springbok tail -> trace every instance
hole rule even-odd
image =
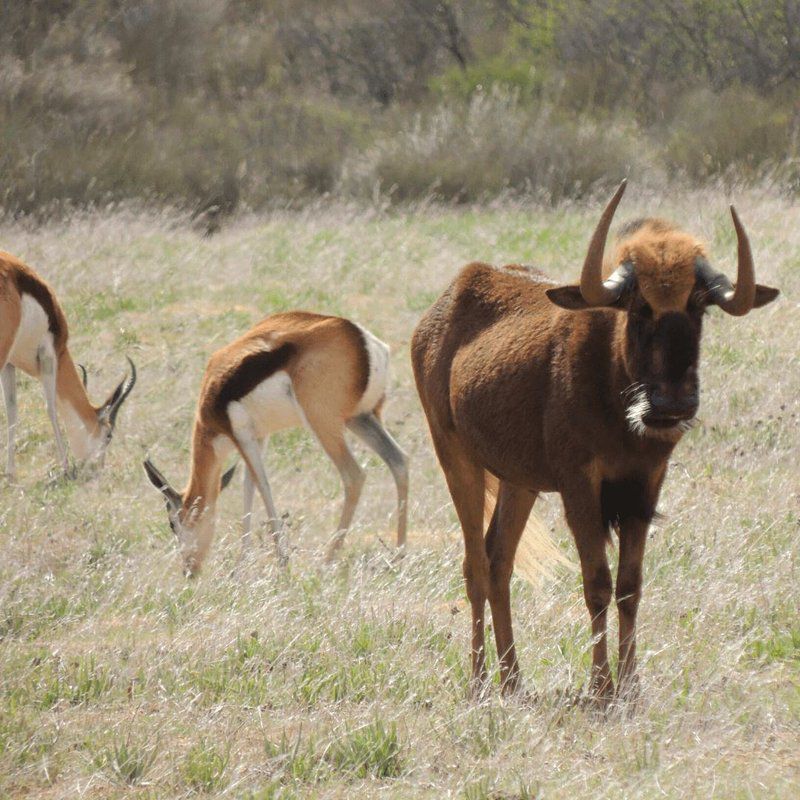
[[[515,556],[514,567],[516,574],[535,586],[540,586],[542,579],[554,577],[559,567],[575,568],[572,562],[558,550],[544,524],[534,509],[530,515],[521,536]],[[496,506],[499,489],[499,480],[492,474],[485,472],[484,522],[487,529]]]

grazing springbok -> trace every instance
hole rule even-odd
[[[516,550],[538,493],[559,492],[578,551],[593,639],[591,695],[601,707],[615,696],[606,645],[606,615],[612,596],[612,579],[605,551],[612,526],[620,537],[616,597],[620,625],[618,695],[636,694],[635,635],[645,542],[671,452],[697,412],[699,387],[697,373],[702,319],[706,307],[713,304],[738,317],[775,299],[778,290],[756,284],[749,240],[733,206],[731,211],[738,242],[738,277],[735,287],[711,266],[703,244],[660,219],[643,219],[623,227],[604,280],[604,251],[609,227],[625,186],[624,181],[606,208],[591,239],[579,285],[557,287],[537,270],[516,265],[498,268],[480,262],[467,265],[419,323],[412,338],[412,358],[417,385],[437,453],[462,527],[465,544],[464,576],[472,613],[472,693],[479,694],[485,685],[484,616],[486,599],[490,602],[504,693],[518,689],[519,671],[512,632],[509,585]],[[496,503],[484,538],[484,493],[492,493],[499,478]]]
[[[244,491],[243,550],[249,546],[254,491],[257,487],[267,511],[268,523],[280,562],[286,560],[280,524],[261,454],[268,434],[281,429],[302,426],[309,428],[338,469],[344,485],[344,504],[338,526],[328,551],[329,559],[341,545],[354,514],[365,477],[344,439],[345,428],[349,429],[379,456],[391,470],[397,489],[397,545],[404,546],[406,535],[408,478],[407,457],[380,422],[380,412],[386,396],[389,372],[389,348],[364,328],[346,319],[299,311],[270,315],[237,340],[211,355],[202,383],[192,438],[191,475],[183,494],[176,492],[148,459],[143,464],[149,480],[164,496],[171,526],[180,543],[186,575],[193,576],[199,571],[213,538],[216,498],[232,477],[233,469],[222,475],[223,462],[236,450],[245,462]]]
[[[62,417],[71,449],[77,459],[102,466],[107,448],[113,434],[119,409],[134,387],[136,380],[135,365],[128,359],[130,373],[101,406],[92,405],[86,393],[86,372],[81,366],[82,378],[78,374],[67,345],[68,331],[66,318],[52,288],[32,270],[12,255],[0,251],[0,379],[3,388],[8,428],[7,473],[12,480],[15,476],[15,437],[17,424],[16,367],[40,380],[60,459],[65,473],[69,473],[68,453],[59,428],[57,410]]]

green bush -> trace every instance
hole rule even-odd
[[[432,79],[430,83],[431,90],[443,99],[452,100],[469,100],[473,95],[490,91],[495,88],[516,90],[524,97],[534,97],[539,95],[545,83],[545,71],[528,62],[503,55],[479,61],[464,68],[452,67]]]
[[[665,152],[665,160],[671,170],[685,173],[691,178],[698,181],[735,169],[739,178],[755,177],[765,164],[781,162],[789,156],[791,148],[788,104],[782,107],[776,106],[750,89],[731,87],[717,94],[708,89],[699,89],[684,96],[678,105],[677,112],[669,124]]]
[[[299,99],[288,100],[266,90],[231,107],[200,95],[186,96],[162,106],[157,96],[139,88],[122,72],[66,63],[31,73],[15,58],[0,60],[0,108],[5,112],[0,127],[0,208],[28,212],[58,203],[99,204],[134,197],[192,206],[216,201],[231,209],[241,200],[256,205],[331,192],[338,180],[342,156],[364,135],[365,125],[360,116],[332,103],[315,103]]]
[[[529,104],[521,103],[516,92],[496,89],[489,93],[476,93],[467,107],[446,103],[429,112],[417,114],[396,133],[390,133],[361,156],[350,159],[343,171],[343,190],[351,195],[368,196],[378,187],[399,201],[431,196],[450,201],[474,201],[509,191],[536,195],[556,202],[565,197],[578,197],[600,186],[612,185],[631,172],[643,172],[647,162],[646,145],[634,126],[621,123],[600,123],[565,114],[547,103]]]

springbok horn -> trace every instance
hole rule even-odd
[[[86,368],[81,364],[77,364],[77,366],[81,372],[81,376],[84,389],[88,389],[88,377]]]
[[[754,306],[756,294],[755,269],[748,237],[735,209],[732,205],[730,209],[737,236],[738,248],[738,257],[737,280],[735,288],[724,274],[713,269],[705,259],[697,259],[696,272],[705,282],[712,298],[725,312],[734,316],[741,316],[750,312]]]
[[[609,229],[617,207],[625,190],[627,181],[623,180],[606,207],[592,236],[582,270],[580,286],[581,295],[590,306],[602,306],[612,304],[619,298],[624,287],[624,283],[616,273],[604,282],[602,278],[603,261],[605,245]]]
[[[181,503],[181,498],[178,492],[174,490],[163,475],[147,457],[143,463],[145,472],[152,485],[160,491],[168,502],[175,508],[179,507]]]
[[[130,366],[130,375],[117,386],[108,405],[108,411],[109,421],[113,429],[119,409],[132,390],[136,382],[137,376],[135,365],[131,359],[125,356]]]

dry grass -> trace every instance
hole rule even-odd
[[[56,460],[38,387],[27,380],[21,388],[20,483],[0,486],[0,796],[57,798],[137,796],[518,798],[535,797],[790,797],[800,778],[800,627],[798,611],[798,394],[800,209],[753,191],[735,199],[753,238],[760,278],[784,289],[782,301],[741,321],[711,313],[704,346],[703,422],[677,449],[646,558],[646,589],[640,617],[644,704],[638,715],[601,720],[563,700],[579,691],[588,675],[589,632],[577,575],[568,574],[536,591],[520,580],[513,585],[516,628],[524,674],[541,698],[537,704],[504,703],[496,696],[480,707],[466,701],[468,615],[462,600],[460,535],[413,389],[406,348],[415,321],[460,265],[473,258],[538,263],[562,279],[575,277],[598,207],[550,210],[507,205],[483,210],[424,208],[390,217],[337,206],[239,221],[211,240],[200,239],[176,218],[121,211],[33,229],[4,223],[1,243],[46,274],[57,288],[72,324],[74,354],[87,366],[97,396],[119,379],[128,352],[139,365],[140,381],[123,414],[103,475],[68,483],[47,477]],[[372,457],[362,504],[339,563],[326,569],[319,556],[341,502],[336,471],[301,432],[277,436],[267,458],[279,507],[289,511],[295,552],[287,573],[278,571],[269,548],[260,549],[237,577],[230,574],[238,551],[239,478],[223,500],[217,541],[203,577],[191,584],[183,581],[161,501],[142,476],[140,461],[149,452],[175,484],[185,479],[190,425],[201,372],[208,354],[267,312],[296,306],[350,314],[392,344],[396,384],[387,424],[413,458],[410,555],[397,567],[388,559],[394,497],[390,476]],[[631,192],[624,210],[669,215],[709,239],[721,265],[731,268],[735,244],[723,196],[708,191],[660,200]],[[554,499],[541,506],[564,552],[575,557]]]

